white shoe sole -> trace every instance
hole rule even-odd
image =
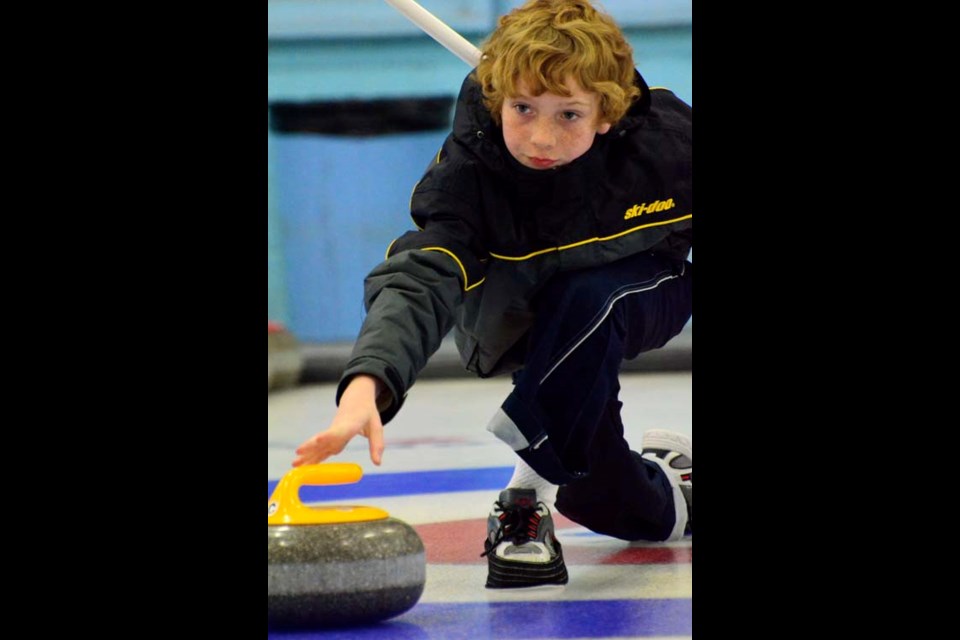
[[[652,429],[645,432],[643,436],[641,445],[642,449],[659,449],[673,451],[683,454],[692,460],[692,441],[687,437],[677,433],[660,429]]]

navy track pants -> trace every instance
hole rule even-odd
[[[625,439],[620,417],[619,374],[623,360],[663,346],[683,329],[692,314],[692,264],[643,253],[595,268],[561,273],[553,277],[535,299],[536,321],[529,334],[524,368],[514,374],[514,388],[487,429],[509,444],[540,476],[560,486],[555,506],[559,512],[593,531],[627,540],[667,540],[676,519],[670,482],[656,464],[642,460]]]

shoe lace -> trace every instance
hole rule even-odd
[[[538,538],[539,526],[542,517],[537,507],[522,507],[514,506],[507,508],[498,500],[495,505],[502,510],[498,517],[500,524],[493,540],[480,557],[484,557],[494,550],[503,540],[508,540],[518,545]]]

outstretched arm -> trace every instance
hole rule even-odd
[[[380,465],[384,448],[383,437],[383,427],[377,405],[377,398],[384,390],[384,385],[375,377],[359,373],[351,379],[341,397],[337,411],[330,425],[326,430],[315,435],[296,448],[297,456],[291,465],[296,467],[306,464],[315,464],[341,452],[352,438],[358,435],[368,438],[370,457],[374,464]]]
[[[455,324],[455,315],[467,292],[479,286],[484,279],[485,263],[478,257],[487,255],[477,232],[475,185],[477,181],[472,168],[461,169],[458,163],[449,171],[441,153],[419,183],[411,199],[411,214],[420,229],[405,234],[392,243],[384,260],[372,270],[364,280],[364,301],[367,313],[349,359],[342,373],[337,392],[338,409],[328,428],[297,447],[293,465],[315,464],[341,452],[352,438],[359,434],[369,439],[371,461],[380,465],[383,448],[383,428],[399,411],[410,388],[429,359]],[[438,189],[437,183],[456,186],[455,195]]]

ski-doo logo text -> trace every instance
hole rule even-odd
[[[653,213],[674,208],[675,204],[672,198],[665,200],[656,200],[649,204],[645,203],[633,206],[626,211],[624,218],[626,220],[645,214]]]

